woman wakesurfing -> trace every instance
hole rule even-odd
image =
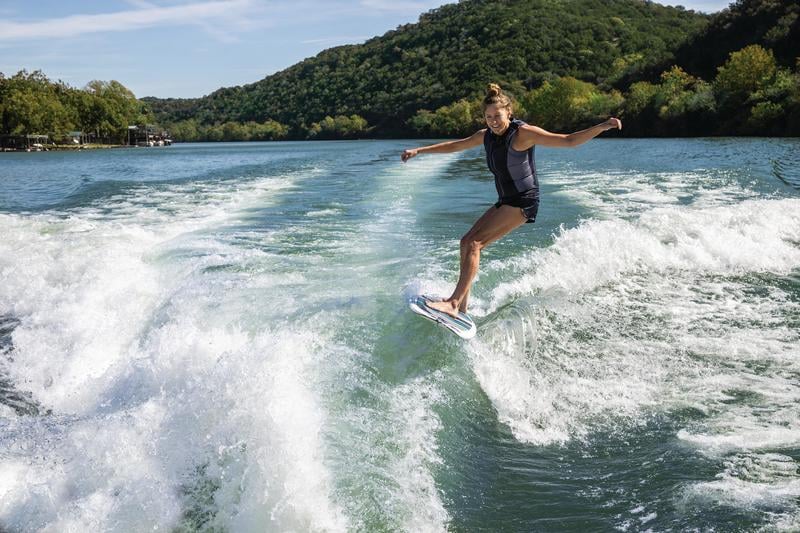
[[[467,138],[404,150],[401,156],[403,163],[422,153],[452,153],[484,145],[488,167],[494,177],[499,200],[481,216],[460,240],[460,274],[455,289],[449,298],[439,301],[429,301],[425,304],[432,309],[457,318],[459,313],[466,313],[470,289],[478,270],[481,251],[487,246],[523,224],[535,222],[539,204],[539,185],[534,160],[534,149],[536,145],[551,147],[576,147],[611,129],[622,129],[621,120],[612,117],[600,124],[569,134],[556,134],[513,118],[512,102],[497,84],[490,84],[482,105],[483,115],[488,127],[480,130]]]

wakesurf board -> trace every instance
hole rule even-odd
[[[475,336],[477,329],[475,324],[471,317],[465,313],[460,312],[457,318],[427,306],[429,302],[435,301],[427,295],[418,295],[409,299],[409,307],[415,313],[449,330],[464,339],[470,339]]]

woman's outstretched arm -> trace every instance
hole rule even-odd
[[[449,153],[456,152],[479,146],[483,143],[484,129],[478,131],[469,137],[462,139],[435,144],[412,149],[405,149],[401,155],[401,160],[404,162],[417,155],[423,153]]]
[[[521,126],[518,138],[514,143],[514,148],[520,151],[528,150],[532,145],[538,145],[552,147],[576,147],[592,139],[605,131],[616,128],[622,130],[622,124],[620,120],[616,118],[610,118],[602,123],[580,131],[569,134],[561,134],[553,133],[536,126],[528,125]]]

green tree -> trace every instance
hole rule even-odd
[[[721,103],[721,118],[726,131],[733,131],[743,134],[770,134],[774,135],[789,134],[797,131],[795,97],[798,92],[798,77],[787,68],[782,68],[777,65],[773,52],[758,45],[751,45],[730,54],[725,64],[719,67],[714,83],[714,88]]]
[[[24,70],[9,78],[3,80],[0,96],[2,115],[2,132],[16,135],[31,134],[44,134],[54,136],[60,135],[72,128],[71,114],[59,97],[64,88],[53,83],[40,71],[28,72]]]
[[[752,134],[785,135],[796,135],[800,126],[794,119],[799,102],[800,90],[800,77],[797,73],[793,73],[788,69],[778,68],[773,76],[762,84],[760,88],[749,95],[747,103],[750,107],[749,115],[744,127],[744,133]]]
[[[244,141],[249,140],[246,128],[242,124],[235,122],[227,122],[222,125],[222,141]]]
[[[349,116],[338,115],[334,117],[328,116],[324,117],[321,121],[311,124],[307,134],[308,138],[317,139],[339,139],[356,138],[367,133],[369,129],[367,121],[359,115],[354,114]]]
[[[765,49],[759,45],[752,45],[731,53],[724,65],[718,67],[716,77],[714,81],[714,89],[722,100],[730,105],[737,105],[744,101],[753,93],[762,89],[772,81],[777,72],[777,65],[772,51]]]
[[[200,140],[200,136],[198,124],[195,119],[191,119],[167,125],[167,128],[174,140],[180,142],[194,142]]]
[[[520,99],[527,114],[526,119],[533,123],[554,131],[566,131],[585,126],[619,112],[624,102],[622,95],[616,90],[606,94],[592,84],[570,77],[565,77],[546,82],[539,88],[529,92]]]
[[[135,97],[132,92],[117,81],[113,80],[109,82],[94,80],[86,84],[85,91],[95,97],[89,110],[89,126],[100,138],[113,142],[122,143],[126,141],[128,125],[146,122],[146,115],[144,107]]]
[[[690,75],[677,65],[661,74],[661,83],[658,87],[653,102],[658,117],[662,121],[655,127],[655,132],[664,135],[673,136],[709,132],[709,125],[714,121],[707,119],[716,111],[716,103],[711,85],[700,79]]]
[[[223,129],[222,125],[217,124],[209,126],[203,131],[202,136],[203,140],[218,142],[223,140],[224,136]]]
[[[286,125],[274,120],[269,119],[261,124],[258,124],[256,138],[258,140],[278,140],[285,139],[289,134],[289,129]]]
[[[408,121],[408,125],[420,134],[451,137],[456,136],[460,137],[467,136],[484,126],[480,99],[461,99],[451,104],[441,107],[432,113],[426,110],[421,110]]]
[[[634,117],[643,113],[647,110],[653,108],[655,99],[658,93],[659,87],[651,83],[642,81],[632,84],[625,98],[625,105],[624,107],[626,116]]]
[[[656,94],[655,103],[660,118],[665,119],[675,119],[680,117],[688,111],[688,106],[693,94],[692,88],[699,80],[688,74],[678,66],[674,66],[669,70],[661,74],[661,83]]]

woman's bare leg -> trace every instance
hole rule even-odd
[[[457,317],[458,310],[466,310],[466,301],[471,285],[478,270],[481,250],[493,242],[504,236],[514,229],[525,223],[526,219],[520,208],[502,205],[498,208],[492,208],[484,214],[467,234],[461,240],[461,255],[462,259],[459,279],[453,294],[447,299],[440,302],[431,302],[427,304],[432,308]]]
[[[476,221],[467,233],[462,237],[460,245],[460,272],[465,269],[465,263],[467,259],[467,255],[468,246],[465,244],[471,239],[475,232],[485,224],[487,220],[497,208],[492,206]],[[466,312],[469,298],[470,289],[468,288],[466,293],[459,306],[459,312]]]

